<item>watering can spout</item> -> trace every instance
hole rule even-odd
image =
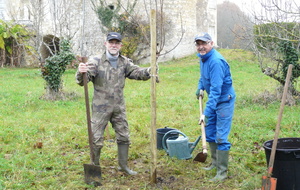
[[[191,143],[189,143],[190,151],[190,153],[192,153],[199,142],[201,138],[201,136],[199,136],[196,140],[195,142]]]

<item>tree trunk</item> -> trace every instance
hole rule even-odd
[[[59,90],[57,91],[53,89],[52,89],[47,86],[46,89],[46,93],[43,97],[43,99],[44,99],[52,101],[59,100],[63,100],[65,98],[64,93]]]
[[[21,62],[22,50],[22,46],[21,45],[17,45],[16,51],[17,49],[16,54],[17,58],[16,62],[16,66],[19,67],[21,66]]]
[[[11,67],[15,66],[14,65],[14,43],[12,43],[11,49],[10,62]]]
[[[0,49],[0,53],[2,58],[1,61],[2,59],[1,63],[0,61],[1,67],[4,67],[6,62],[6,53],[5,49]]]

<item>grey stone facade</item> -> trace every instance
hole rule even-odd
[[[72,38],[74,52],[78,55],[83,55],[88,56],[97,54],[103,50],[104,46],[105,34],[101,33],[97,16],[93,10],[92,2],[98,2],[94,0],[13,0],[0,0],[0,19],[7,20],[15,20],[19,22],[33,26],[40,22],[39,34],[43,36],[68,37]],[[172,27],[166,35],[166,42],[162,54],[174,48],[182,36],[182,31],[184,31],[183,38],[177,47],[169,53],[160,57],[158,61],[163,61],[175,58],[179,58],[194,53],[195,51],[193,40],[196,34],[202,32],[209,32],[217,45],[217,31],[216,20],[217,16],[217,0],[164,0],[163,10],[169,22]],[[136,7],[136,14],[143,15],[144,18],[149,19],[148,14],[153,7],[154,2],[150,0],[139,0]],[[114,5],[117,0],[106,0],[109,4]],[[121,0],[127,3],[128,0]],[[148,59],[143,62],[149,62]],[[144,4],[146,1],[146,7]]]

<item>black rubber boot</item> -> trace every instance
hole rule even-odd
[[[135,175],[138,173],[134,171],[129,169],[127,165],[128,158],[128,154],[129,146],[128,144],[118,144],[118,160],[120,168],[119,168],[120,170],[125,172],[130,175]]]

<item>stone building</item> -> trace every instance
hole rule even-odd
[[[51,54],[49,47],[51,47],[51,51],[55,51],[61,38],[67,37],[72,39],[74,52],[78,55],[83,55],[87,56],[96,54],[102,51],[104,47],[103,44],[106,35],[101,33],[99,21],[97,16],[94,10],[94,6],[98,4],[99,0],[4,0],[0,0],[0,19],[7,21],[12,20],[28,26],[35,30],[37,36],[42,36],[34,41],[35,46],[38,47],[41,53],[41,62]],[[175,58],[180,58],[195,52],[193,40],[196,34],[202,32],[209,32],[217,45],[217,31],[216,20],[217,16],[217,0],[164,0],[163,11],[167,18],[167,22],[172,26],[166,35],[165,45],[162,54],[170,52],[160,57],[158,61],[163,61]],[[135,9],[135,13],[143,16],[143,18],[148,19],[150,9],[154,9],[154,2],[150,0],[138,0]],[[106,0],[106,4],[112,8],[116,5],[117,0]],[[121,2],[127,3],[129,0],[121,0]],[[149,62],[149,60],[144,60],[144,62]]]

